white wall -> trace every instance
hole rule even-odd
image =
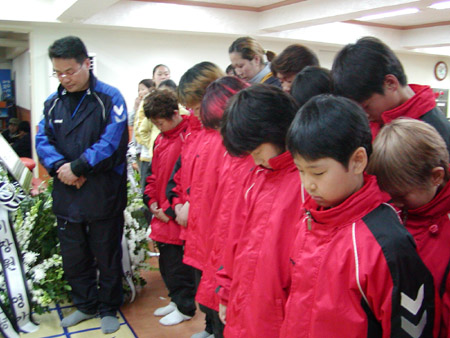
[[[157,31],[148,31],[117,29],[102,29],[98,28],[90,29],[59,25],[57,26],[38,26],[33,29],[30,39],[31,62],[32,66],[32,102],[33,116],[37,117],[41,112],[43,100],[56,89],[57,81],[50,78],[52,70],[47,55],[47,48],[54,40],[70,34],[79,36],[86,44],[89,52],[97,53],[97,75],[101,80],[119,88],[127,101],[128,107],[132,107],[137,91],[137,83],[144,78],[151,78],[152,68],[159,63],[167,64],[172,72],[172,77],[177,83],[185,71],[196,63],[207,60],[215,63],[224,69],[229,63],[227,49],[236,36],[196,34],[164,33]],[[410,83],[428,84],[433,87],[450,88],[450,76],[443,81],[437,81],[433,74],[435,62],[444,59],[450,65],[450,57],[445,58],[429,55],[407,54],[399,54]],[[322,66],[330,68],[335,54],[339,47],[307,44],[317,53],[321,62]],[[281,39],[259,39],[264,48],[272,50],[278,53],[296,40],[282,40]]]
[[[14,59],[12,63],[12,74],[15,74],[15,83],[16,105],[26,109],[31,109],[31,94],[30,71],[30,55],[29,50]]]
[[[445,61],[450,67],[450,57],[443,57],[431,55],[400,54],[399,55],[401,60],[408,78],[408,83],[424,84],[429,85],[434,88],[450,88],[450,74],[442,81],[438,81],[434,75],[434,70],[435,66],[438,61]]]
[[[69,35],[79,36],[85,43],[89,52],[96,53],[97,63],[97,75],[101,80],[118,88],[122,93],[129,108],[132,108],[137,92],[137,84],[142,79],[152,77],[151,71],[156,64],[163,63],[168,65],[172,72],[172,79],[177,83],[184,72],[196,63],[203,61],[212,61],[224,69],[229,63],[227,48],[238,37],[234,35],[185,33],[150,30],[145,31],[136,29],[106,28],[56,24],[35,24],[27,28],[30,33],[30,51],[23,58],[15,61],[16,76],[21,79],[20,89],[26,90],[27,82],[27,74],[19,74],[19,66],[26,72],[30,72],[32,125],[36,126],[41,118],[43,103],[48,96],[57,89],[58,80],[51,78],[52,67],[47,55],[47,50],[54,40]],[[434,87],[450,89],[450,75],[443,81],[437,81],[434,77],[434,66],[437,61],[444,60],[450,66],[450,57],[439,57],[430,55],[399,53],[410,83],[428,84]],[[331,68],[333,59],[340,46],[306,42],[304,43],[316,52],[323,67]],[[267,37],[258,39],[264,48],[279,53],[288,45],[300,41]],[[26,93],[17,93],[21,98],[21,105],[27,102]],[[26,69],[25,62],[29,56],[30,70]],[[34,134],[35,128],[31,128]]]

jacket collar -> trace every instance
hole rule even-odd
[[[408,226],[412,225],[416,221],[421,223],[422,225],[424,220],[428,219],[431,221],[435,219],[439,218],[447,213],[450,213],[450,180],[435,197],[428,203],[416,209],[408,210],[407,215],[407,220]]]
[[[274,171],[284,169],[290,166],[294,165],[293,159],[291,153],[288,151],[286,151],[281,154],[273,158],[269,159],[269,164]]]
[[[434,94],[432,90],[429,86],[425,86],[410,84],[410,88],[414,91],[415,95],[401,105],[391,110],[383,112],[382,117],[384,124],[386,124],[397,118],[401,117],[408,117],[418,119],[423,115],[434,108],[436,106]]]
[[[253,84],[260,83],[261,83],[265,76],[271,72],[270,69],[270,62],[267,62],[262,70],[252,78],[249,82]]]
[[[199,118],[192,113],[188,116],[188,118],[191,131],[192,130],[198,130],[202,129],[202,124]]]
[[[87,90],[87,95],[90,95],[94,90],[97,84],[97,79],[93,74],[91,70],[89,72],[89,87]],[[67,90],[60,84],[59,83],[58,90],[58,96],[63,96],[67,94]]]
[[[334,227],[351,223],[362,218],[385,201],[384,195],[383,195],[378,186],[375,176],[364,174],[364,184],[362,188],[348,198],[338,206],[325,210],[321,210],[321,208],[313,199],[308,196],[305,202],[306,211],[310,213],[313,221],[316,223],[329,227],[330,226]]]
[[[182,119],[182,121],[174,128],[168,131],[162,133],[162,135],[166,138],[173,138],[178,137],[178,135],[184,131],[185,131],[188,126],[188,117],[184,115],[181,115]]]

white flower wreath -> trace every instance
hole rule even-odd
[[[27,196],[22,202],[14,217],[14,228],[22,257],[24,267],[33,305],[33,312],[42,313],[46,311],[52,303],[65,303],[70,302],[70,287],[63,277],[62,259],[60,255],[59,244],[56,233],[56,218],[52,212],[52,180],[48,180],[46,188],[39,189],[40,193],[34,196]],[[141,270],[150,269],[147,260],[149,251],[146,233],[148,225],[144,215],[144,204],[138,191],[129,187],[128,192],[128,203],[124,213],[125,222],[124,227],[124,233],[128,244],[133,282],[138,289],[146,283],[140,274]],[[0,265],[0,300],[8,307],[9,302],[3,272]],[[9,177],[4,168],[0,165],[0,181],[10,181]],[[124,282],[125,294],[130,291],[128,284]]]

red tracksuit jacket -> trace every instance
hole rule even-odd
[[[291,257],[291,284],[289,297],[285,309],[285,317],[281,332],[282,338],[297,337],[319,338],[330,337],[423,337],[432,337],[434,314],[434,286],[432,276],[418,255],[413,238],[402,225],[394,209],[389,205],[383,204],[384,196],[379,189],[374,176],[365,175],[365,185],[338,206],[322,211],[310,197],[305,202],[306,216],[301,220]]]
[[[212,225],[209,220],[212,205],[220,178],[218,173],[222,167],[227,153],[222,141],[219,131],[211,129],[203,129],[198,136],[197,150],[195,154],[195,160],[192,173],[189,198],[190,206],[187,226],[187,230],[185,234],[185,248],[183,262],[197,269],[202,270],[207,257],[206,246],[212,230]]]
[[[176,204],[183,204],[189,200],[189,194],[192,176],[192,172],[195,165],[196,153],[198,146],[199,139],[198,136],[202,129],[202,125],[199,119],[195,115],[191,114],[188,118],[189,124],[185,137],[180,156],[174,168],[171,180],[168,187],[167,196],[174,210]],[[180,239],[185,240],[186,227],[181,227],[180,234]]]
[[[227,247],[223,256],[223,268],[217,273],[217,281],[222,288],[219,292],[222,304],[227,304],[227,315],[224,336],[229,337],[277,337],[284,317],[284,305],[288,297],[289,277],[289,255],[292,242],[295,237],[297,225],[302,213],[302,199],[300,177],[289,151],[269,160],[272,169],[256,166],[247,182],[245,191],[237,205],[232,221]]]
[[[417,245],[417,250],[420,256],[434,277],[435,285],[440,296],[446,302],[443,307],[440,337],[449,337],[450,303],[450,289],[447,280],[450,261],[450,184],[448,181],[446,186],[436,195],[434,199],[427,204],[419,208],[413,210],[409,210],[402,215],[407,229],[413,236]],[[442,311],[435,311],[437,313]]]
[[[174,213],[166,196],[166,188],[174,167],[175,163],[180,155],[182,145],[184,141],[184,137],[188,124],[187,117],[183,116],[182,122],[172,130],[159,134],[155,141],[153,151],[153,157],[151,167],[151,173],[146,180],[147,184],[145,190],[145,194],[149,198],[148,207],[154,202],[157,202],[159,207],[163,209],[166,215],[173,217]],[[180,226],[171,218],[169,222],[165,223],[153,216],[150,224],[151,228],[150,238],[156,241],[169,244],[181,245],[180,234]]]
[[[185,140],[183,144],[180,156],[180,166],[177,171],[173,173],[176,186],[173,188],[174,194],[172,204],[173,208],[177,204],[184,204],[188,199],[193,167],[194,167],[195,154],[197,147],[197,137],[202,128],[201,123],[196,116],[192,114],[188,117],[189,125],[185,135]]]
[[[213,225],[213,231],[207,243],[206,250],[208,254],[208,258],[204,267],[202,276],[195,299],[201,304],[217,311],[219,310],[219,298],[216,292],[217,285],[216,278],[216,273],[220,266],[223,252],[228,243],[227,242],[231,221],[230,220],[232,213],[240,199],[238,198],[242,192],[246,181],[248,177],[253,171],[255,164],[251,156],[242,158],[238,157],[233,157],[227,154],[224,164],[219,174],[220,180],[215,199],[212,203],[210,221]]]

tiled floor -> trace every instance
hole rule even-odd
[[[59,326],[61,319],[75,310],[73,306],[66,306],[62,307],[58,305],[50,310],[50,312],[43,315],[33,315],[36,322],[40,323],[39,330],[33,333],[25,334],[21,334],[21,337],[32,338],[55,337],[60,337],[64,338],[68,337],[75,338],[100,337],[104,336],[101,331],[100,324],[100,318],[95,318],[81,323],[73,327],[65,329]],[[114,335],[114,337],[121,338],[133,338],[137,336],[125,319],[122,313],[118,313],[120,328]]]
[[[168,327],[162,325],[157,321],[161,318],[153,316],[153,312],[157,308],[168,304],[167,291],[158,271],[147,271],[142,274],[147,281],[147,285],[139,291],[138,295],[132,304],[125,304],[118,315],[120,325],[120,329],[114,333],[105,336],[101,331],[100,326],[100,318],[94,318],[83,322],[73,327],[66,329],[60,327],[61,318],[75,310],[72,306],[55,306],[50,313],[34,317],[40,324],[39,330],[33,333],[25,334],[21,334],[22,338],[54,338],[58,337],[65,338],[94,338],[98,337],[131,338],[135,337],[144,338],[189,338],[191,335],[204,329],[204,314],[198,311],[196,315],[190,320],[177,325]],[[152,264],[157,265],[155,258],[152,258]]]

